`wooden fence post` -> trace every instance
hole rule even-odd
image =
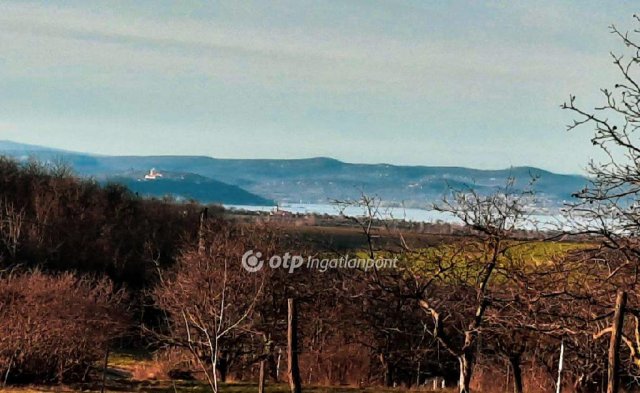
[[[266,360],[262,359],[260,362],[259,376],[258,393],[264,393],[265,377],[265,366]]]
[[[619,383],[619,375],[618,375],[620,355],[619,354],[619,346],[622,334],[624,323],[624,310],[626,306],[627,293],[621,290],[617,295],[614,313],[612,331],[610,336],[610,340],[608,356],[608,370],[607,393],[618,393]]]
[[[288,344],[288,376],[291,393],[301,393],[301,381],[298,360],[297,321],[297,310],[295,300],[290,298],[288,301],[288,330],[287,334]]]

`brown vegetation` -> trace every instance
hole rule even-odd
[[[82,379],[96,360],[101,359],[115,338],[122,336],[130,326],[125,305],[125,294],[115,289],[108,279],[93,280],[68,274],[46,275],[39,271],[20,273],[5,273],[0,278],[0,350],[0,368],[4,384],[8,382],[60,382]]]
[[[351,223],[346,244],[359,246],[348,250],[363,257],[398,257],[398,268],[384,270],[334,269],[324,272],[303,267],[295,271],[267,268],[251,274],[239,262],[247,250],[261,251],[265,259],[276,253],[339,257],[346,247],[305,240],[313,231],[304,230],[300,238],[275,226],[208,217],[201,205],[141,200],[120,187],[77,180],[63,167],[0,161],[0,342],[0,371],[8,382],[77,380],[86,377],[116,338],[133,331],[119,346],[166,350],[179,356],[173,369],[162,372],[171,378],[200,377],[217,393],[226,379],[248,381],[268,374],[267,385],[285,381],[288,359],[298,359],[301,384],[403,387],[457,386],[460,392],[512,388],[514,393],[568,389],[578,392],[610,391],[637,388],[636,376],[640,373],[640,249],[639,244],[640,148],[634,139],[640,120],[640,88],[634,77],[640,62],[640,45],[617,29],[613,30],[633,52],[629,61],[613,57],[624,79],[612,91],[604,90],[606,105],[592,111],[579,109],[573,96],[564,107],[580,117],[572,127],[595,124],[594,144],[603,148],[611,161],[591,164],[594,183],[577,193],[578,202],[569,209],[573,232],[526,232],[521,229],[531,213],[534,195],[510,183],[492,195],[479,195],[470,190],[456,190],[435,208],[456,216],[464,224],[459,230],[448,225],[445,237],[408,239],[400,226],[379,219],[377,200],[364,197],[359,203],[367,214],[342,219]],[[295,299],[299,323],[288,323],[288,299]],[[564,348],[563,377],[557,381],[560,347]],[[577,236],[586,242],[559,242],[568,235]],[[353,226],[359,228],[361,240],[353,241]],[[290,380],[298,380],[293,363]]]
[[[606,378],[606,342],[600,338],[610,319],[617,289],[628,289],[630,309],[637,303],[632,272],[636,264],[622,252],[574,243],[544,242],[519,230],[518,223],[528,218],[523,193],[506,190],[487,198],[467,192],[456,193],[441,207],[465,220],[464,236],[453,236],[442,242],[409,243],[398,229],[380,224],[375,216],[352,219],[361,229],[363,249],[351,251],[366,256],[395,256],[401,261],[397,269],[365,272],[361,270],[271,270],[249,273],[239,263],[245,250],[261,250],[265,258],[276,253],[337,256],[329,247],[320,248],[273,226],[241,223],[198,214],[195,204],[183,206],[166,202],[138,200],[135,196],[49,173],[6,163],[20,182],[31,183],[30,176],[56,184],[68,184],[68,190],[57,195],[76,195],[87,187],[97,205],[85,205],[91,213],[74,220],[71,211],[44,214],[52,228],[64,228],[78,238],[69,239],[41,225],[29,224],[26,232],[14,230],[23,218],[39,216],[28,207],[35,194],[48,194],[37,187],[11,202],[14,207],[5,211],[4,239],[19,239],[4,250],[4,265],[15,269],[27,254],[35,256],[28,265],[42,266],[39,272],[6,273],[1,277],[3,322],[4,340],[0,340],[0,370],[10,381],[71,381],[100,375],[100,359],[115,337],[130,333],[119,345],[138,347],[148,344],[181,355],[169,369],[163,366],[161,374],[173,378],[197,377],[209,382],[215,391],[220,388],[219,380],[256,380],[261,366],[270,383],[286,381],[287,299],[295,298],[299,305],[299,351],[301,383],[308,384],[367,386],[416,386],[441,382],[467,391],[490,375],[508,377],[494,366],[508,364],[510,382],[515,391],[552,389],[560,340],[566,345],[565,385],[588,391]],[[62,241],[57,249],[66,249],[68,242],[84,252],[68,265],[45,251],[58,235]],[[58,271],[87,272],[120,278],[115,287],[103,278],[96,280]],[[108,236],[79,235],[90,222]],[[622,363],[633,365],[637,351],[622,355]],[[103,262],[79,267],[90,254]],[[143,278],[120,276],[131,268],[143,274]],[[637,348],[628,331],[623,337],[629,348]],[[111,203],[116,203],[118,214],[105,214]],[[128,298],[116,287],[129,286]],[[136,318],[126,318],[126,308],[132,309]],[[130,254],[121,251],[130,247],[140,250]],[[120,263],[141,265],[124,269]],[[155,220],[155,216],[166,218],[165,224]],[[118,245],[120,235],[128,245]],[[623,372],[625,382],[632,374]],[[50,204],[61,208],[62,201]]]

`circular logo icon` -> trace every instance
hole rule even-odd
[[[264,261],[260,259],[262,257],[262,253],[258,251],[254,253],[252,249],[243,254],[241,262],[244,269],[249,272],[253,273],[258,271],[262,269]]]

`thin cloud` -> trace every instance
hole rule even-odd
[[[94,7],[8,2],[0,3],[0,116],[19,126],[29,124],[31,134],[46,130],[44,123],[55,121],[59,131],[67,121],[74,130],[81,123],[90,135],[99,129],[90,125],[94,118],[103,122],[99,132],[107,132],[109,125],[147,130],[164,123],[190,134],[219,139],[225,130],[241,130],[256,148],[272,142],[277,155],[287,155],[277,145],[304,130],[298,141],[305,152],[330,150],[322,137],[329,130],[384,149],[399,131],[413,141],[396,143],[404,149],[420,144],[433,147],[433,164],[447,160],[476,160],[473,154],[450,158],[442,150],[448,143],[463,144],[458,151],[476,151],[477,162],[499,161],[490,138],[478,134],[508,139],[525,152],[531,147],[526,139],[543,131],[559,148],[568,142],[558,135],[564,124],[556,106],[570,93],[588,92],[615,78],[604,47],[610,42],[602,16],[592,16],[580,7],[559,6],[540,11],[530,5],[499,4],[485,6],[460,3],[449,5],[414,3],[348,3],[306,4],[316,15],[294,2],[281,3],[288,13],[265,9],[250,17],[232,2],[222,7],[236,17],[228,18],[222,13],[205,17],[156,11],[152,5],[135,11]],[[417,163],[425,159],[422,152],[401,152],[393,155]],[[592,49],[582,44],[579,35],[586,34],[586,40],[602,36]],[[238,153],[221,145],[218,154],[227,156]],[[505,137],[508,128],[518,129],[520,137]],[[617,11],[610,16],[615,19],[628,16]],[[265,130],[251,139],[251,130]],[[589,31],[589,22],[602,25]],[[358,156],[342,158],[358,162]],[[482,19],[472,13],[484,12]]]

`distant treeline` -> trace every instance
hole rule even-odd
[[[105,274],[117,284],[139,289],[146,285],[155,274],[157,265],[164,267],[171,264],[181,243],[193,239],[197,230],[198,219],[202,206],[194,203],[170,203],[166,201],[140,198],[124,187],[116,184],[101,186],[96,182],[74,176],[66,165],[47,165],[36,162],[20,163],[0,157],[0,266],[5,268],[19,266],[26,268],[37,267],[44,271],[70,271],[100,275]]]

